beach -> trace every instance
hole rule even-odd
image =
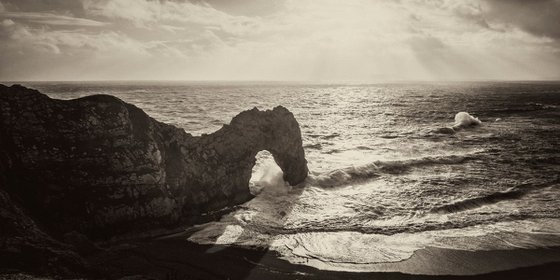
[[[560,272],[560,247],[532,249],[478,251],[467,251],[436,248],[427,248],[416,251],[411,258],[400,262],[378,264],[379,272],[349,272],[320,270],[304,265],[294,265],[280,258],[279,254],[268,250],[257,250],[235,247],[201,245],[186,241],[184,237],[173,236],[169,238],[133,243],[118,249],[114,249],[90,259],[94,267],[116,278],[135,275],[156,279],[306,279],[556,279]]]

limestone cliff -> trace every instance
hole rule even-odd
[[[16,85],[9,87],[0,85],[0,165],[2,173],[0,180],[0,197],[3,203],[0,209],[0,221],[2,229],[9,221],[8,216],[17,214],[29,220],[29,230],[36,230],[48,238],[60,239],[66,234],[76,231],[93,239],[107,239],[118,235],[143,232],[195,222],[203,213],[242,203],[251,198],[248,186],[257,153],[262,150],[269,150],[284,173],[285,180],[294,186],[306,178],[308,172],[298,123],[287,109],[279,107],[267,111],[251,110],[243,112],[218,131],[209,135],[193,136],[178,128],[154,120],[138,108],[112,96],[98,95],[71,100],[55,100],[37,91]],[[6,240],[23,232],[0,233],[0,250],[6,251]]]

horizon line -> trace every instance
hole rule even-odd
[[[8,83],[12,84],[23,83],[97,83],[104,82],[108,83],[131,82],[149,83],[154,82],[185,83],[258,83],[269,84],[274,83],[287,84],[291,83],[296,84],[371,84],[397,84],[420,83],[473,83],[477,82],[484,83],[498,82],[509,83],[520,83],[527,82],[536,83],[540,82],[549,83],[555,83],[560,82],[560,78],[558,79],[521,79],[517,80],[501,79],[476,79],[454,80],[395,80],[375,81],[353,80],[335,80],[331,81],[327,80],[252,80],[221,80],[217,79],[201,80],[197,80],[161,79],[156,79],[152,80],[144,79],[102,79],[80,80],[0,80],[0,84],[4,84]]]

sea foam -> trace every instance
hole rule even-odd
[[[288,183],[283,180],[283,172],[274,160],[272,155],[267,151],[265,150],[258,153],[256,157],[257,158],[257,162],[253,168],[252,176],[250,182],[250,190],[254,195],[259,194],[264,190],[268,193],[284,193],[290,190],[290,187]]]
[[[474,117],[468,113],[466,112],[460,112],[455,115],[455,124],[453,125],[453,129],[455,130],[467,127],[479,125],[482,123],[478,118]]]

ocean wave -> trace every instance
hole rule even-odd
[[[395,134],[386,134],[382,135],[379,135],[380,138],[387,139],[394,139],[399,137],[399,135]]]
[[[415,167],[419,167],[431,165],[448,164],[460,164],[474,157],[471,155],[446,155],[444,156],[431,156],[413,159],[388,161],[377,161],[361,166],[353,166],[335,170],[317,175],[310,175],[307,180],[307,183],[311,185],[323,187],[336,187],[358,182],[371,180],[384,174],[398,174],[406,172]]]
[[[473,226],[469,228],[436,230],[427,232],[413,233],[398,233],[393,235],[360,233],[352,231],[303,233],[278,236],[269,248],[278,252],[285,259],[294,263],[303,264],[326,270],[359,271],[379,271],[379,263],[385,264],[393,262],[398,262],[408,259],[418,250],[433,247],[455,250],[477,251],[490,250],[532,249],[560,245],[560,241],[555,235],[559,224],[557,220],[541,219],[538,224],[531,221],[504,221],[493,224]],[[554,229],[549,235],[534,233],[544,225]]]
[[[314,144],[307,144],[302,147],[305,149],[311,149],[320,150],[322,149],[322,145],[320,143],[316,143]]]
[[[487,205],[493,204],[507,200],[521,199],[531,191],[535,189],[540,189],[552,186],[559,183],[560,179],[557,179],[552,181],[544,183],[525,183],[511,188],[505,191],[495,192],[482,196],[460,200],[447,204],[433,208],[430,212],[433,213],[444,214],[460,212],[481,207]]]
[[[314,138],[318,138],[327,140],[341,136],[339,135],[341,134],[334,132],[336,133],[326,134],[310,134],[306,135],[307,137]]]
[[[366,146],[357,146],[356,149],[359,150],[374,150],[374,148]]]
[[[460,112],[455,115],[455,123],[453,127],[454,128],[464,128],[466,127],[479,125],[482,123],[478,118],[474,117],[468,113],[466,112]]]
[[[340,153],[343,151],[339,149],[330,149],[332,150],[325,151],[324,154],[333,154]]]
[[[554,104],[544,104],[536,102],[528,102],[530,103],[526,103],[523,105],[514,107],[506,108],[497,108],[489,111],[490,113],[511,114],[530,112],[545,110],[552,110],[552,111],[556,110],[560,107],[559,106]]]
[[[527,190],[522,190],[517,188],[513,188],[502,192],[497,192],[493,193],[483,196],[461,200],[440,206],[433,209],[429,212],[442,214],[459,212],[476,208],[486,205],[497,203],[506,200],[518,199],[522,197],[527,194]]]
[[[453,126],[449,127],[442,127],[431,131],[432,133],[441,134],[446,134],[451,135],[462,129],[481,125],[482,121],[466,112],[458,112],[454,118],[455,122]]]
[[[558,105],[549,104],[545,104],[536,102],[530,102],[526,104],[529,106],[533,106],[531,107],[535,109],[535,110],[544,109],[542,110],[554,109],[558,109]]]

